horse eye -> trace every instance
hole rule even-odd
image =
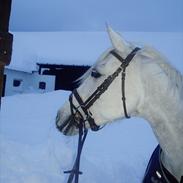
[[[102,75],[96,70],[92,70],[91,75],[92,77],[97,78],[101,77]]]

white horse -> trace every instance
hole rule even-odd
[[[162,150],[161,153],[161,161],[164,167],[180,182],[181,178],[183,175],[183,76],[173,67],[166,60],[158,51],[150,47],[144,47],[138,50],[126,70],[125,86],[126,108],[128,115],[142,117],[150,124]],[[91,68],[87,72],[82,78],[81,84],[77,90],[78,93],[83,101],[87,100],[97,88],[108,76],[112,74],[120,67],[121,63],[118,58],[111,54],[111,50],[114,49],[122,58],[126,58],[136,46],[126,41],[117,33],[108,27],[109,36],[112,43],[112,49],[106,51]],[[124,103],[121,99],[121,75],[119,74],[107,89],[89,108],[90,114],[95,121],[96,125],[102,125],[126,117],[123,108]],[[56,120],[57,127],[64,133],[67,123],[69,123],[71,114],[70,102],[68,100],[63,107],[58,112]],[[86,115],[75,96],[72,97],[72,102],[82,116]],[[65,132],[66,135],[72,135],[78,133],[78,128],[74,125],[70,125],[70,129]],[[91,126],[86,122],[87,129]]]

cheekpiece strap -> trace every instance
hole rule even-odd
[[[88,107],[87,109],[82,99],[76,89],[73,91],[73,94],[78,102],[81,108],[85,114],[86,115],[86,119],[89,123],[90,127],[92,131],[98,131],[100,128],[101,127],[97,125],[94,120],[91,116],[91,114],[89,114],[88,109]]]

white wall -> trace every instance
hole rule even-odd
[[[28,73],[20,71],[11,70],[9,69],[5,69],[6,78],[5,91],[5,96],[9,96],[17,94],[28,93],[36,92],[37,93],[41,93],[53,91],[55,88],[55,76],[52,76],[40,75],[37,73]],[[39,83],[41,82],[45,82],[46,84],[46,85],[45,89],[39,89]],[[19,80],[21,84],[18,86],[17,87],[13,86],[14,80]]]
[[[5,89],[5,96],[9,96],[11,95],[23,93],[23,90],[24,92],[27,87],[28,89],[28,83],[24,81],[28,80],[26,79],[31,76],[30,74],[23,72],[14,71],[14,70],[5,69],[6,80]],[[21,83],[19,87],[14,87],[13,85],[13,81],[16,80],[14,79],[22,81],[21,82]]]
[[[35,90],[40,93],[54,91],[55,87],[55,76],[49,75],[39,75],[36,71],[33,75],[33,77],[31,81],[32,81],[32,85]],[[39,82],[46,82],[46,88],[45,90],[39,89]]]

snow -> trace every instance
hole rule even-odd
[[[106,32],[15,32],[14,35],[13,52],[11,64],[6,68],[28,72],[36,71],[37,67],[36,63],[64,64],[73,65],[71,64],[84,65],[92,65],[97,59],[102,52],[111,46],[110,41]],[[181,67],[181,71],[183,67],[181,63],[183,58],[183,33],[159,32],[124,32],[122,34],[125,39],[136,43],[152,45],[166,55],[173,64],[173,65]]]
[[[77,136],[71,137],[65,137],[55,128],[55,118],[57,109],[60,107],[68,96],[69,92],[59,91],[43,94],[29,94],[12,96],[3,98],[2,105],[2,110],[0,118],[1,121],[0,126],[1,133],[0,138],[0,147],[1,151],[0,158],[0,182],[5,183],[65,183],[67,178],[62,172],[71,168],[74,161],[77,144]],[[134,118],[130,120],[120,121],[107,126],[98,132],[90,132],[85,143],[81,161],[81,169],[84,173],[81,177],[81,182],[90,183],[97,183],[101,182],[110,183],[133,182],[140,183],[144,173],[150,155],[157,143],[148,124],[144,120]]]
[[[55,127],[55,118],[57,110],[63,105],[64,101],[68,98],[69,92],[59,91],[42,94],[31,94],[17,95],[3,98],[0,116],[0,182],[5,183],[66,183],[67,175],[62,174],[64,170],[68,170],[72,167],[75,157],[78,136],[70,137],[63,136]],[[86,140],[82,155],[81,164],[81,169],[84,173],[80,179],[80,183],[140,183],[151,154],[156,146],[157,142],[150,127],[146,121],[138,118],[120,121],[108,125],[99,132],[90,132]],[[58,32],[56,33],[15,33],[15,38],[12,64],[7,68],[14,69],[19,69],[29,72],[37,68],[35,62],[45,62],[72,64],[93,64],[97,58],[106,48],[111,47],[106,33],[100,32],[88,33],[78,32]],[[182,63],[183,57],[183,33],[156,33],[131,32],[123,34],[127,40],[143,43],[151,44],[165,54],[170,61],[179,71],[183,72],[183,67]]]

